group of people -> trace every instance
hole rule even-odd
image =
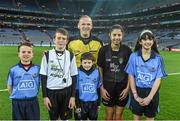
[[[44,104],[49,113],[50,120],[67,120],[72,118],[73,110],[74,112],[74,120],[97,120],[102,98],[102,103],[105,107],[105,120],[123,120],[123,111],[129,99],[130,100],[129,107],[132,111],[134,120],[140,120],[141,116],[144,114],[147,120],[153,120],[158,111],[159,99],[159,90],[161,79],[166,76],[163,60],[158,51],[154,34],[149,30],[143,30],[140,34],[133,53],[129,47],[122,44],[123,37],[125,33],[122,26],[117,24],[112,26],[109,32],[110,41],[108,45],[103,46],[102,42],[97,37],[93,36],[91,32],[93,27],[92,20],[89,16],[85,15],[79,19],[78,27],[80,31],[78,36],[70,38],[67,30],[60,28],[56,30],[54,38],[55,47],[51,50],[45,52],[42,58],[40,67],[32,63],[33,53],[33,47],[31,43],[27,42],[21,43],[18,47],[18,55],[20,59],[19,63],[12,67],[9,72],[7,85],[12,101],[12,120],[40,120],[40,111],[37,97],[41,81],[42,88],[42,92]]]

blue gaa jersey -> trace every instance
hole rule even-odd
[[[12,94],[10,96],[11,99],[24,99],[31,98],[37,96],[39,88],[40,81],[39,76],[39,70],[40,70],[39,66],[33,65],[32,63],[31,68],[30,66],[28,70],[25,70],[22,64],[20,63],[11,68],[9,72],[8,79],[8,85],[12,87]]]
[[[164,68],[164,62],[162,57],[158,54],[153,51],[151,52],[151,56],[149,60],[144,61],[142,57],[141,50],[138,51],[133,53],[132,53],[130,57],[127,65],[126,66],[125,70],[126,72],[134,77],[136,86],[138,87],[145,88],[152,88],[153,85],[156,78],[161,78],[167,76],[167,75]]]
[[[96,67],[89,75],[82,70],[80,68],[78,71],[78,77],[76,86],[76,90],[80,91],[79,92],[79,98],[80,100],[85,102],[90,101],[96,101],[98,98],[99,97],[97,93],[97,88],[100,88],[101,84],[101,79],[99,71]]]

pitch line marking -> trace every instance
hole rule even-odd
[[[169,73],[168,76],[171,75],[179,75],[180,73],[180,72],[176,73]]]
[[[9,90],[8,89],[1,89],[0,92],[4,92]]]

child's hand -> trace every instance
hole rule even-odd
[[[101,95],[104,100],[109,100],[110,98],[110,96],[106,89],[105,90],[102,86],[101,89]]]
[[[71,109],[76,108],[75,102],[75,98],[73,97],[71,97],[69,101],[69,106],[67,106]]]
[[[98,106],[97,111],[100,112],[100,110],[101,106]]]
[[[135,100],[142,106],[144,105],[142,105],[143,101],[143,98],[139,97],[138,96]]]
[[[50,111],[50,109],[52,106],[50,101],[48,97],[45,97],[44,100],[44,104],[46,108]]]
[[[149,105],[149,104],[151,101],[152,100],[148,97],[147,97],[143,99],[142,105],[145,106]]]
[[[124,89],[119,96],[120,101],[121,100],[125,99],[128,95],[129,91],[128,89]]]

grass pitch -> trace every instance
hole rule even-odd
[[[155,119],[158,120],[180,120],[180,94],[179,90],[180,90],[180,52],[161,52],[162,57],[163,56],[167,73],[172,75],[169,75],[166,79],[162,79],[160,91],[160,112]],[[6,89],[6,80],[8,72],[10,68],[11,67],[19,61],[18,57],[17,56],[17,47],[11,46],[0,46],[0,90],[2,90]],[[7,91],[0,91],[0,120],[11,120],[11,100],[9,99],[9,95]],[[34,57],[33,61],[34,63],[39,65],[40,63],[43,51],[51,48],[47,47],[34,47]],[[39,99],[41,115],[41,120],[49,120],[47,111],[44,106],[41,94],[41,90],[40,88],[39,95]],[[124,115],[124,119],[127,120],[132,120],[132,113],[128,110],[130,109],[125,109]],[[99,120],[104,119],[104,108],[102,105],[100,111],[99,116]],[[173,73],[179,73],[179,74],[174,74],[174,76]]]

